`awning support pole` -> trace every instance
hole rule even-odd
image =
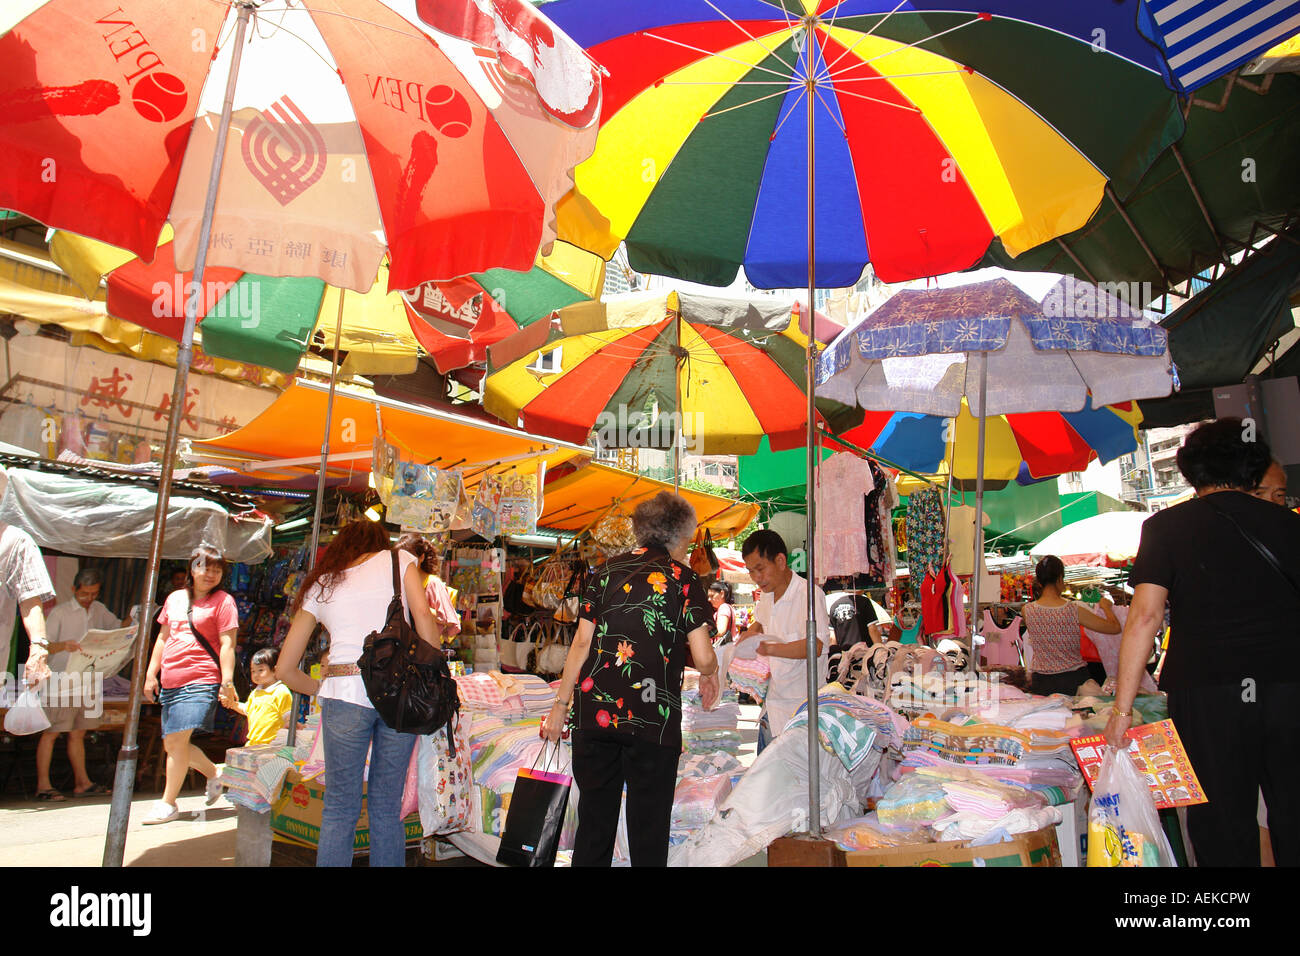
[[[807,17],[805,21],[804,45],[806,56],[805,94],[807,102],[807,226],[809,331],[806,360],[807,412],[807,526],[806,531],[807,617],[806,630],[807,721],[809,780],[808,835],[816,840],[821,836],[820,807],[820,752],[818,710],[819,677],[818,672],[815,556],[817,451],[815,394],[817,350],[815,302],[816,279],[815,274],[815,105],[817,94],[814,52],[816,45],[816,17]],[[770,727],[772,734],[779,734],[784,728]]]

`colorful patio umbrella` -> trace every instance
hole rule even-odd
[[[1081,4],[1004,0],[975,4],[903,0],[558,0],[542,8],[608,69],[597,151],[577,169],[576,194],[560,210],[560,235],[608,256],[625,240],[632,268],[717,285],[727,285],[742,265],[749,282],[764,288],[801,287],[806,281],[809,247],[803,192],[808,178],[806,107],[809,75],[815,88],[816,260],[818,285],[841,288],[857,282],[867,261],[884,281],[901,281],[966,269],[998,238],[1012,256],[1082,226],[1100,205],[1108,182],[1122,195],[1185,127],[1177,102],[1162,80],[1163,59],[1136,31],[1136,1]],[[810,71],[805,40],[814,37]]]
[[[403,293],[411,313],[411,328],[419,342],[432,357],[440,373],[487,361],[487,347],[568,305],[599,298],[605,282],[605,264],[602,258],[565,242],[556,242],[548,255],[539,255],[532,269],[525,272],[495,269],[448,282],[429,282]]]
[[[1125,403],[1093,409],[1090,403],[1082,412],[1037,412],[992,416],[987,420],[983,474],[986,482],[1016,481],[1024,468],[1032,479],[1041,479],[1087,468],[1094,459],[1106,463],[1137,449],[1137,428],[1143,416],[1135,403]],[[955,422],[942,417],[903,412],[866,412],[864,424],[845,433],[844,438],[914,472],[935,476],[946,476],[951,463],[954,481],[972,482],[980,471],[977,459],[978,422],[965,403]]]
[[[551,205],[568,187],[572,166],[589,154],[600,98],[598,75],[579,49],[528,4],[516,0],[389,5],[378,0],[314,0],[312,5],[207,0],[140,0],[110,11],[92,0],[50,0],[0,12],[0,149],[8,173],[0,179],[0,207],[152,257],[165,221],[175,229],[177,270],[194,271],[197,289],[187,297],[141,622],[140,653],[144,654],[192,343],[208,264],[255,274],[310,277],[363,294],[373,287],[382,257],[390,259],[390,290],[504,265],[526,270],[551,236]],[[104,862],[119,866],[123,855],[144,660],[138,656],[127,729],[115,784]]]
[[[490,348],[483,404],[490,413],[529,431],[583,444],[594,429],[606,447],[674,447],[683,433],[691,450],[699,454],[753,454],[765,434],[777,449],[803,446],[805,433],[803,361],[808,338],[806,316],[790,303],[775,299],[744,300],[707,297],[673,291],[665,293],[637,293],[569,307],[558,312],[558,328],[538,322]],[[842,429],[858,420],[852,408],[834,401],[819,404],[820,414]],[[833,324],[819,317],[820,335],[833,332]]]

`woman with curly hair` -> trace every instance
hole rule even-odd
[[[1300,682],[1285,664],[1300,635],[1300,516],[1253,496],[1273,461],[1269,447],[1254,434],[1253,424],[1231,417],[1204,424],[1188,435],[1177,454],[1177,466],[1197,494],[1194,499],[1153,514],[1143,523],[1139,549],[1130,576],[1134,594],[1121,641],[1116,700],[1105,734],[1111,745],[1120,746],[1132,722],[1133,705],[1155,633],[1163,629],[1166,601],[1170,608],[1170,635],[1160,688],[1168,693],[1168,710],[1210,802],[1187,808],[1187,825],[1199,866],[1259,866],[1260,854],[1256,815],[1260,790],[1267,805],[1270,836],[1277,866],[1300,866],[1300,776],[1293,751],[1300,736]]]
[[[405,830],[399,813],[406,774],[416,737],[390,729],[371,705],[357,664],[366,636],[384,627],[387,610],[393,596],[394,554],[397,562],[403,605],[421,639],[437,648],[441,637],[413,554],[393,551],[383,525],[362,518],[342,528],[300,587],[293,604],[294,616],[276,667],[276,677],[297,693],[319,696],[326,769],[326,788],[316,866],[351,866],[355,831],[362,804],[363,771],[370,753],[367,801],[371,840],[370,866],[403,866],[405,861]],[[299,665],[316,623],[323,624],[330,634],[329,661],[319,681],[303,673]]]
[[[591,577],[582,602],[576,635],[568,652],[555,703],[544,724],[544,736],[555,742],[561,737],[572,703],[574,708],[573,775],[580,793],[573,866],[610,866],[625,784],[630,862],[635,866],[666,866],[670,820],[681,746],[681,688],[688,644],[700,681],[704,705],[710,709],[718,698],[717,662],[710,638],[713,614],[700,580],[686,564],[686,553],[697,528],[692,505],[673,493],[663,492],[636,508],[632,521],[639,548],[612,558]]]

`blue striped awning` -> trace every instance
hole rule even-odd
[[[1167,64],[1166,80],[1173,89],[1186,93],[1201,87],[1300,32],[1300,0],[1144,0],[1139,12],[1139,24],[1142,32],[1162,50]]]

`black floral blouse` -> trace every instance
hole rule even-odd
[[[690,568],[672,559],[665,550],[641,548],[612,558],[592,575],[584,596],[580,617],[596,625],[590,652],[580,672],[575,695],[575,729],[625,732],[664,746],[681,747],[681,688],[689,632],[710,623],[712,611],[700,580]]]

